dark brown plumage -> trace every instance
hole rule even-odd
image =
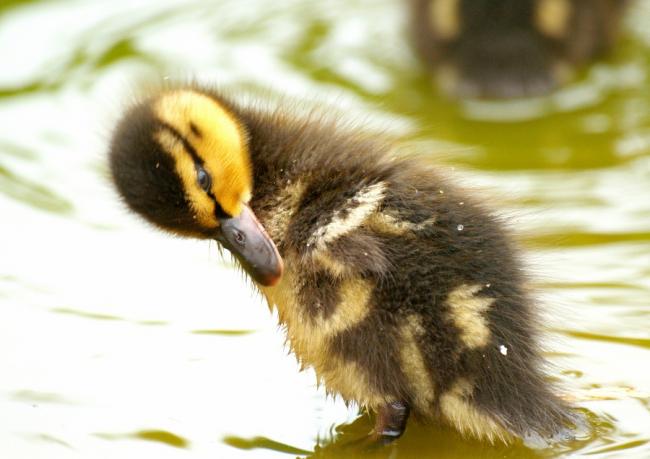
[[[511,97],[541,95],[566,82],[573,70],[608,51],[617,37],[622,15],[630,0],[409,0],[411,4],[411,31],[416,48],[426,63],[436,69],[442,86],[450,92],[461,96],[480,97]]]
[[[294,115],[286,105],[267,110],[237,104],[221,94],[197,87],[163,91],[162,99],[177,91],[189,94],[188,99],[208,97],[241,127],[242,154],[249,155],[253,181],[252,195],[248,204],[284,259],[284,276],[275,287],[259,285],[271,305],[277,308],[290,345],[303,367],[312,367],[328,391],[379,413],[376,435],[394,439],[402,433],[409,411],[419,420],[447,422],[465,434],[491,440],[548,439],[567,435],[575,417],[545,378],[539,344],[536,306],[527,293],[517,254],[501,223],[476,200],[420,159],[394,157],[392,143],[345,126],[315,111],[303,116]],[[158,161],[164,145],[150,146],[161,126],[196,124],[219,131],[219,125],[185,118],[204,115],[178,110],[178,119],[162,119],[154,98],[132,109],[116,130],[111,152],[111,166],[118,189],[129,205],[153,222],[178,233],[205,237],[210,231],[182,226],[196,206],[186,189],[183,196],[175,196],[178,183],[193,186],[187,179],[169,179],[170,175],[185,174],[175,161]],[[184,139],[201,158],[220,157],[220,151],[203,151],[199,140]],[[179,220],[167,224],[177,208]],[[164,200],[170,204],[164,209],[158,207]],[[144,113],[147,121],[134,119]]]

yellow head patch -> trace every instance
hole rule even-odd
[[[203,167],[212,179],[211,191],[224,211],[233,216],[238,216],[242,209],[242,205],[250,200],[252,187],[252,177],[250,161],[245,135],[237,120],[216,101],[206,95],[188,89],[166,92],[153,104],[154,112],[160,121],[174,129],[176,134],[163,128],[155,134],[162,147],[175,158],[176,168],[200,224],[206,227],[214,227],[219,224],[214,214],[215,204],[208,194],[198,185],[194,153],[202,163]]]

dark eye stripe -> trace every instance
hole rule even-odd
[[[165,122],[159,121],[161,127],[167,130],[177,139],[181,142],[184,148],[198,166],[202,167],[204,163],[203,159],[198,154],[196,150],[183,135],[172,126]],[[216,218],[228,218],[232,216],[225,212],[214,195],[211,189],[206,191],[208,196],[212,199],[215,205],[214,213]]]
[[[202,138],[202,134],[200,130],[198,128],[193,122],[190,122],[189,126],[192,133],[199,138]]]
[[[196,150],[183,135],[179,132],[172,126],[165,122],[161,121],[160,122],[161,127],[167,130],[177,139],[182,143],[184,148],[192,158],[194,162],[202,166],[204,163],[203,159],[199,156]]]
[[[232,216],[224,211],[220,204],[214,199],[215,205],[214,214],[217,219],[231,218]]]

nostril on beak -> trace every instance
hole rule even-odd
[[[282,260],[274,244],[251,210],[246,205],[239,216],[222,219],[220,229],[222,236],[218,238],[226,248],[232,252],[244,268],[256,281],[266,285],[273,285],[277,283],[282,274]]]
[[[233,240],[241,247],[245,247],[246,243],[246,237],[244,233],[238,230],[234,230],[233,233]]]

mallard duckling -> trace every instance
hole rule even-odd
[[[352,130],[315,111],[300,116],[284,105],[266,110],[238,103],[221,92],[192,85],[165,89],[129,109],[114,131],[110,151],[110,167],[117,190],[130,208],[158,227],[185,236],[216,240],[233,253],[278,314],[291,348],[303,367],[311,367],[329,392],[378,414],[373,438],[390,440],[401,436],[410,413],[422,422],[438,420],[450,424],[464,434],[493,441],[535,437],[548,438],[565,432],[573,416],[546,380],[538,343],[536,306],[529,298],[516,252],[498,219],[421,159],[393,157],[391,142]]]
[[[436,68],[440,84],[446,91],[459,96],[500,98],[541,95],[566,82],[575,68],[602,54],[610,48],[615,40],[628,0],[410,0],[412,13],[411,22],[414,42],[419,53],[428,64]]]

